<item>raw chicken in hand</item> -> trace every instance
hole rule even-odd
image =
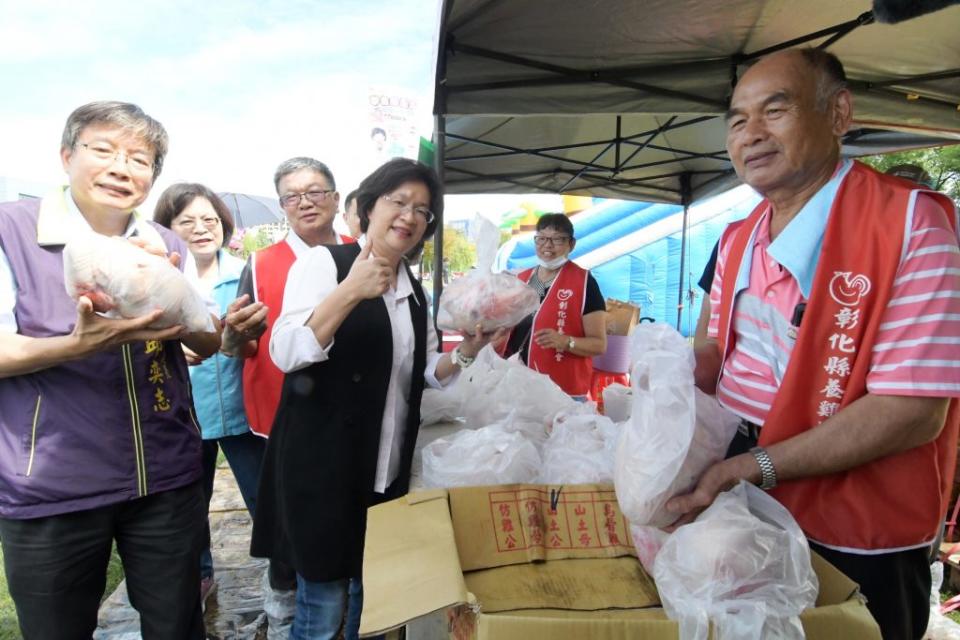
[[[509,273],[484,273],[478,270],[452,282],[443,290],[437,322],[440,329],[473,331],[479,324],[484,334],[500,328],[512,328],[525,317],[536,311],[539,306],[539,299],[535,291],[525,283]]]
[[[82,296],[88,297],[98,312],[125,318],[136,318],[158,309],[164,312],[150,328],[160,329],[182,324],[188,333],[214,331],[212,319],[203,299],[183,274],[165,258],[141,248],[122,238],[104,236],[91,231],[75,236],[64,248],[63,257],[66,292],[75,300]]]

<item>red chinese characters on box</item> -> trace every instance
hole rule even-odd
[[[499,552],[507,552],[536,547],[559,549],[589,549],[625,546],[623,541],[629,540],[627,520],[618,511],[613,490],[579,490],[562,487],[554,489],[526,487],[517,489],[489,492],[490,513]]]

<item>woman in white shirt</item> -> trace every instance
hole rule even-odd
[[[360,582],[367,507],[406,494],[419,422],[419,404],[425,384],[437,386],[469,363],[483,345],[502,336],[469,335],[454,354],[437,353],[437,336],[430,325],[425,294],[402,257],[436,226],[443,204],[442,188],[433,169],[406,159],[393,159],[362,181],[356,199],[364,237],[359,244],[314,247],[292,266],[284,294],[283,310],[271,336],[270,353],[279,368],[287,373],[262,472],[251,554],[277,558],[291,564],[297,572],[297,608],[290,638],[336,638],[349,595],[349,608],[344,632],[346,639],[356,638],[362,602]]]

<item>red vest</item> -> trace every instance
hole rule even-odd
[[[584,336],[583,315],[589,273],[571,261],[567,261],[556,277],[534,317],[529,337],[528,366],[536,371],[547,374],[567,395],[586,396],[590,391],[593,371],[592,358],[580,356],[567,352],[540,347],[532,337],[539,329],[550,328],[575,338]],[[517,275],[522,280],[528,283],[535,269],[529,269]]]
[[[808,304],[788,366],[759,438],[761,446],[786,440],[812,428],[867,393],[866,380],[879,325],[890,298],[917,191],[900,179],[882,175],[856,162],[839,189],[830,212]],[[838,473],[783,482],[771,492],[791,512],[810,539],[835,548],[876,551],[918,547],[933,540],[946,511],[953,478],[960,418],[957,399],[952,399],[944,428],[936,441]],[[738,272],[754,231],[768,203],[763,201],[733,235],[730,253],[725,263],[721,297],[719,339],[724,359],[731,352],[737,335],[731,331],[735,284]],[[829,358],[845,357],[850,365],[848,376],[827,372]],[[826,387],[839,383],[843,393],[840,399],[825,396]],[[954,205],[943,195],[930,192],[950,214]],[[838,313],[848,320],[840,323]],[[849,320],[856,313],[856,324]]]
[[[281,312],[284,288],[289,270],[296,258],[292,248],[286,241],[281,241],[253,254],[251,261],[254,288],[257,301],[261,301],[268,307],[267,320],[267,329],[259,340],[256,354],[244,363],[243,374],[244,404],[252,431],[263,436],[269,436],[279,402],[284,375],[273,362],[269,353],[269,343],[273,327]]]
[[[245,362],[243,369],[243,387],[245,408],[252,431],[265,437],[269,436],[281,395],[284,373],[276,367],[269,354],[269,345],[272,329],[281,312],[285,285],[288,273],[296,258],[293,250],[285,240],[254,253],[251,260],[254,288],[257,301],[263,302],[268,308],[267,319],[267,329],[259,340],[256,354]],[[355,239],[338,233],[341,244],[355,243]]]

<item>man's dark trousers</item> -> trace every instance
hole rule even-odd
[[[0,535],[9,590],[14,601],[24,640],[89,640],[96,627],[98,610],[105,586],[106,572],[114,539],[123,564],[130,602],[140,614],[143,640],[201,640],[205,637],[199,591],[200,580],[199,555],[203,541],[206,510],[200,481],[188,486],[90,510],[26,520],[0,519]]]

